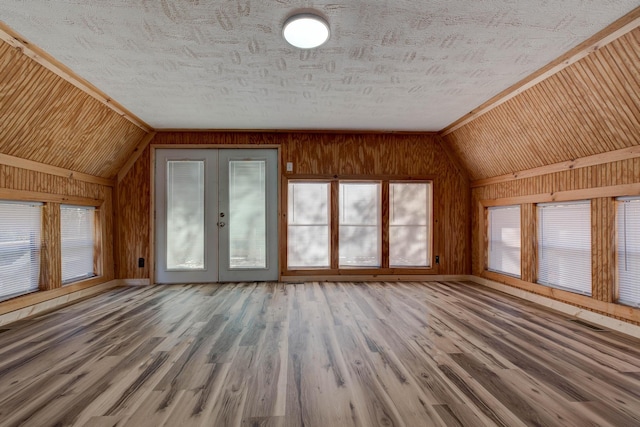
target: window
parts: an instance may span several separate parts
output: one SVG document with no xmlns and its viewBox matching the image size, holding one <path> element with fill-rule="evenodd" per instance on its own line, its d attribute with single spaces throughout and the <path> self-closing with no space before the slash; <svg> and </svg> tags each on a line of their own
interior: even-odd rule
<svg viewBox="0 0 640 427">
<path fill-rule="evenodd" d="M 289 268 L 330 268 L 330 182 L 301 182 L 291 181 L 288 185 L 288 251 L 287 256 Z"/>
<path fill-rule="evenodd" d="M 640 198 L 619 198 L 618 202 L 617 217 L 618 239 L 618 302 L 622 304 L 633 306 L 640 307 Z"/>
<path fill-rule="evenodd" d="M 431 192 L 429 183 L 389 183 L 389 263 L 391 267 L 400 267 L 413 266 L 426 267 L 430 266 L 430 240 Z"/>
<path fill-rule="evenodd" d="M 40 239 L 42 210 L 42 204 L 38 203 L 0 201 L 0 301 L 16 296 L 37 291 L 39 286 L 40 264 L 40 253 L 41 243 Z"/>
<path fill-rule="evenodd" d="M 339 182 L 339 263 L 341 267 L 379 267 L 381 263 L 381 182 Z"/>
<path fill-rule="evenodd" d="M 94 269 L 94 236 L 95 208 L 91 207 L 73 206 L 63 206 L 61 208 L 61 244 L 62 266 L 62 281 L 63 285 L 87 278 L 95 276 Z"/>
<path fill-rule="evenodd" d="M 539 264 L 538 283 L 586 295 L 591 296 L 591 206 L 589 201 L 566 203 L 538 204 L 538 260 Z"/>
<path fill-rule="evenodd" d="M 489 237 L 488 242 L 489 247 L 488 254 L 488 270 L 511 275 L 517 277 L 521 277 L 521 228 L 520 205 L 516 206 L 510 206 L 492 207 L 488 208 L 488 220 L 489 228 L 488 233 Z"/>
</svg>

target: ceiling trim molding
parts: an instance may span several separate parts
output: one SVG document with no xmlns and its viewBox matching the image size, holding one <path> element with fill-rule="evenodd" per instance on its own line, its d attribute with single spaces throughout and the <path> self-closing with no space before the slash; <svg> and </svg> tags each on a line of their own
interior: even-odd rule
<svg viewBox="0 0 640 427">
<path fill-rule="evenodd" d="M 104 186 L 113 187 L 115 184 L 114 180 L 95 176 L 55 166 L 26 159 L 5 154 L 0 154 L 0 165 L 4 165 L 23 169 L 62 177 Z"/>
<path fill-rule="evenodd" d="M 78 75 L 69 68 L 40 48 L 32 44 L 5 24 L 4 22 L 0 21 L 0 39 L 19 50 L 25 55 L 98 101 L 119 115 L 143 130 L 149 132 L 153 130 L 149 125 L 128 110 L 89 82 Z"/>
<path fill-rule="evenodd" d="M 484 179 L 475 180 L 471 182 L 471 187 L 474 188 L 486 186 L 549 174 L 587 167 L 603 164 L 640 157 L 640 146 L 634 146 L 616 150 L 597 154 L 572 160 L 557 163 L 526 170 Z"/>
<path fill-rule="evenodd" d="M 562 70 L 599 49 L 640 26 L 640 7 L 637 8 L 611 24 L 566 53 L 527 77 L 506 89 L 440 131 L 440 136 L 445 136 L 451 133 L 481 116 Z"/>
</svg>

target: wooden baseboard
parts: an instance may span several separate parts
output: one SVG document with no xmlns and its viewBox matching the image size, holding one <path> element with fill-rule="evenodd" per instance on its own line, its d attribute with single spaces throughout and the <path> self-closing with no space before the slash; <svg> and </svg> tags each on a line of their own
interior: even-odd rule
<svg viewBox="0 0 640 427">
<path fill-rule="evenodd" d="M 339 275 L 295 276 L 281 276 L 280 281 L 284 283 L 316 281 L 321 282 L 361 282 L 384 281 L 452 281 L 467 280 L 468 275 L 357 275 Z"/>
<path fill-rule="evenodd" d="M 113 280 L 102 283 L 79 289 L 73 292 L 62 294 L 48 299 L 35 302 L 31 305 L 24 306 L 11 311 L 0 314 L 0 326 L 22 319 L 54 309 L 85 297 L 92 296 L 121 285 L 121 280 Z"/>
<path fill-rule="evenodd" d="M 150 279 L 146 278 L 142 279 L 120 279 L 121 285 L 124 286 L 146 286 L 150 285 Z"/>
<path fill-rule="evenodd" d="M 627 335 L 640 339 L 640 326 L 597 313 L 566 303 L 518 288 L 491 280 L 477 276 L 470 275 L 466 280 L 471 281 L 479 285 L 511 295 L 541 305 L 545 307 L 596 325 Z"/>
</svg>

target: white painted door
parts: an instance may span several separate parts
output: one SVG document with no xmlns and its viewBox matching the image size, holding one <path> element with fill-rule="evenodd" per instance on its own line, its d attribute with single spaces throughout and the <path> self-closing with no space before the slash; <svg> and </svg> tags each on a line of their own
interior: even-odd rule
<svg viewBox="0 0 640 427">
<path fill-rule="evenodd" d="M 155 170 L 156 174 L 156 283 L 200 283 L 226 281 L 256 281 L 277 280 L 278 269 L 277 236 L 277 149 L 157 149 L 156 154 Z"/>
</svg>

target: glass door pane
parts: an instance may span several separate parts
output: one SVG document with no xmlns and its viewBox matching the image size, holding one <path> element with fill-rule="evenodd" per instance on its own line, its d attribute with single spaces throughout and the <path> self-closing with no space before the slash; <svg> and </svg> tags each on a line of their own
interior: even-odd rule
<svg viewBox="0 0 640 427">
<path fill-rule="evenodd" d="M 201 270 L 205 268 L 204 230 L 204 161 L 179 160 L 167 162 L 167 209 L 166 234 L 167 238 L 166 253 L 166 263 L 167 270 Z"/>
<path fill-rule="evenodd" d="M 155 212 L 156 248 L 155 279 L 156 283 L 205 283 L 218 281 L 218 228 L 216 224 L 218 211 L 217 202 L 218 180 L 218 150 L 204 149 L 156 149 L 155 154 Z"/>
<path fill-rule="evenodd" d="M 219 281 L 261 281 L 276 280 L 278 276 L 278 240 L 277 149 L 220 149 L 219 154 L 218 226 L 219 236 Z"/>
<path fill-rule="evenodd" d="M 266 189 L 265 185 L 266 175 L 266 165 L 264 160 L 234 160 L 229 162 L 229 215 L 228 219 L 230 236 L 229 243 L 229 269 L 266 268 Z"/>
</svg>

